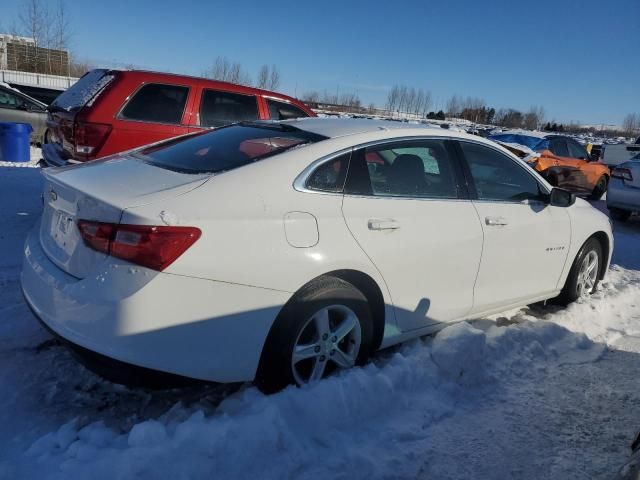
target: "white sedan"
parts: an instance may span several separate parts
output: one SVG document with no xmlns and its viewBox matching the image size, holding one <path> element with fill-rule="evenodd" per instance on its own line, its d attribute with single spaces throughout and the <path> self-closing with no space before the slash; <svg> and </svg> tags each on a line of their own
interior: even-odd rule
<svg viewBox="0 0 640 480">
<path fill-rule="evenodd" d="M 179 138 L 100 161 L 45 171 L 44 214 L 25 244 L 22 284 L 26 301 L 45 326 L 68 342 L 92 368 L 120 382 L 135 383 L 160 373 L 219 382 L 255 381 L 265 391 L 315 382 L 336 370 L 363 363 L 376 350 L 438 330 L 447 324 L 557 297 L 564 304 L 594 291 L 608 269 L 613 245 L 609 218 L 565 190 L 554 189 L 529 167 L 495 143 L 467 134 L 394 122 L 314 118 L 272 123 L 244 123 Z"/>
</svg>

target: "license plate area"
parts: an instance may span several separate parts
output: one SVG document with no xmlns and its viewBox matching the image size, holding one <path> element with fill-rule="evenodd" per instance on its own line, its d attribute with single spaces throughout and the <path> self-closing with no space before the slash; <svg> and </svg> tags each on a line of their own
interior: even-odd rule
<svg viewBox="0 0 640 480">
<path fill-rule="evenodd" d="M 52 215 L 51 230 L 51 235 L 58 247 L 59 247 L 69 254 L 72 251 L 75 245 L 75 224 L 74 217 L 63 211 L 58 210 Z"/>
</svg>

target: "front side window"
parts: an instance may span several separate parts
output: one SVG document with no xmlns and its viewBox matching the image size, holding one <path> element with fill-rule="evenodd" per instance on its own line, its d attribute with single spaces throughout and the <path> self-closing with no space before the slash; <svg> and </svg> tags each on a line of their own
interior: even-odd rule
<svg viewBox="0 0 640 480">
<path fill-rule="evenodd" d="M 324 163 L 315 169 L 306 182 L 306 188 L 313 190 L 337 193 L 342 193 L 351 153 L 346 153 Z"/>
<path fill-rule="evenodd" d="M 527 167 L 519 165 L 512 159 L 498 151 L 483 145 L 466 142 L 460 142 L 464 156 L 469 167 L 476 191 L 479 200 L 514 202 L 521 202 L 527 200 L 541 199 L 541 193 L 538 181 L 527 171 Z"/>
<path fill-rule="evenodd" d="M 350 168 L 348 184 L 349 193 L 370 195 L 421 198 L 459 198 L 454 163 L 444 142 L 440 140 L 408 141 L 369 147 L 356 152 Z"/>
<path fill-rule="evenodd" d="M 569 155 L 571 158 L 587 160 L 589 158 L 588 154 L 584 148 L 576 142 L 569 141 L 567 142 L 569 153 Z"/>
<path fill-rule="evenodd" d="M 293 105 L 283 102 L 267 99 L 268 109 L 269 107 L 270 118 L 274 120 L 284 120 L 303 117 L 308 117 L 309 115 L 299 108 Z"/>
<path fill-rule="evenodd" d="M 137 91 L 122 111 L 121 117 L 126 119 L 146 122 L 172 124 L 180 124 L 182 119 L 185 106 L 189 91 L 188 87 L 174 85 L 156 84 L 146 84 Z"/>
<path fill-rule="evenodd" d="M 218 173 L 234 169 L 284 152 L 290 149 L 323 140 L 327 137 L 286 126 L 248 123 L 223 127 L 212 131 L 205 130 L 195 135 L 174 138 L 166 142 L 148 147 L 132 154 L 140 159 L 156 166 L 170 170 L 187 173 Z"/>
<path fill-rule="evenodd" d="M 217 127 L 241 121 L 250 121 L 258 119 L 258 110 L 256 97 L 251 95 L 245 95 L 227 92 L 212 90 L 204 90 L 201 103 L 200 114 L 200 122 L 201 126 L 210 127 Z"/>
<path fill-rule="evenodd" d="M 570 157 L 569 151 L 568 149 L 566 140 L 563 138 L 550 138 L 550 149 L 554 155 L 562 157 Z"/>
</svg>

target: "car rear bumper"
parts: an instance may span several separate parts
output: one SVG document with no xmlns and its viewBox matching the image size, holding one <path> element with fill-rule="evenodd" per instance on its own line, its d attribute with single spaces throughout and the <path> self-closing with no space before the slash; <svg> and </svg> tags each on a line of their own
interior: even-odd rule
<svg viewBox="0 0 640 480">
<path fill-rule="evenodd" d="M 609 184 L 606 199 L 608 208 L 617 208 L 630 211 L 640 211 L 640 188 L 626 186 L 622 180 L 616 178 L 612 178 Z"/>
<path fill-rule="evenodd" d="M 69 159 L 64 156 L 62 151 L 58 145 L 54 143 L 49 143 L 42 145 L 42 155 L 45 162 L 48 166 L 56 167 L 70 164 Z M 79 163 L 74 161 L 73 163 Z"/>
<path fill-rule="evenodd" d="M 251 381 L 255 376 L 265 339 L 278 312 L 289 297 L 288 293 L 152 271 L 109 258 L 92 274 L 81 280 L 68 275 L 49 260 L 40 246 L 36 228 L 26 241 L 21 282 L 26 302 L 46 327 L 75 346 L 103 357 L 146 369 L 197 379 L 218 382 Z"/>
</svg>

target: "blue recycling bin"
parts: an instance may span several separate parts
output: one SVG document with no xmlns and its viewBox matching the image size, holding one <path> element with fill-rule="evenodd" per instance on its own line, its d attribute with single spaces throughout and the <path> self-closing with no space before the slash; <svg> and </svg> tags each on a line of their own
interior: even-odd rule
<svg viewBox="0 0 640 480">
<path fill-rule="evenodd" d="M 0 161 L 19 162 L 26 162 L 30 161 L 30 136 L 33 130 L 32 126 L 27 123 L 0 122 Z"/>
</svg>

